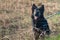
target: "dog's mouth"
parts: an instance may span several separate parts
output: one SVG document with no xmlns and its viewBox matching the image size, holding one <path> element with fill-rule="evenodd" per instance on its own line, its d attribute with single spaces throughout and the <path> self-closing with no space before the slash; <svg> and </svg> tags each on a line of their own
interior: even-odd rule
<svg viewBox="0 0 60 40">
<path fill-rule="evenodd" d="M 36 21 L 38 17 L 36 16 L 34 18 Z"/>
</svg>

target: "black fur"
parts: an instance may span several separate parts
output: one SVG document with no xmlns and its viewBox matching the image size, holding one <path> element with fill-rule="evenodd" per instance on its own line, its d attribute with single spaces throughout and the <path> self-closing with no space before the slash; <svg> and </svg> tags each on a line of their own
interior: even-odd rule
<svg viewBox="0 0 60 40">
<path fill-rule="evenodd" d="M 46 31 L 46 34 L 50 35 L 48 34 L 50 34 L 50 30 L 46 19 L 45 20 L 43 13 L 44 15 L 44 5 L 42 5 L 39 9 L 40 13 L 40 16 L 37 15 L 39 15 L 38 11 L 35 15 L 36 16 L 38 17 L 37 20 L 34 19 L 34 14 L 33 16 L 34 12 L 34 10 L 38 7 L 34 4 L 33 3 L 32 10 L 32 15 L 33 25 L 37 25 L 33 27 L 35 27 L 43 31 Z M 36 32 L 38 31 L 35 31 L 35 28 L 34 31 Z M 40 34 L 40 33 L 41 32 L 37 33 Z"/>
</svg>

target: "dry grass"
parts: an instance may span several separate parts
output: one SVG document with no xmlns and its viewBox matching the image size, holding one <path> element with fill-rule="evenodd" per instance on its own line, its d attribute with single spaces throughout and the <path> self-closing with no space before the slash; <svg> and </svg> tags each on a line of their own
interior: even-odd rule
<svg viewBox="0 0 60 40">
<path fill-rule="evenodd" d="M 28 0 L 22 0 L 21 2 L 20 0 L 0 0 L 0 40 L 4 39 L 3 40 L 8 40 L 9 39 L 9 40 L 34 40 L 33 31 L 32 32 L 31 7 L 32 5 L 31 4 L 32 3 L 31 0 L 28 1 Z M 59 17 L 56 17 L 56 16 L 50 19 L 48 19 L 49 26 L 52 26 L 50 27 L 52 29 L 54 28 L 55 31 L 55 28 L 56 28 L 60 26 L 55 27 L 57 24 L 55 24 L 55 22 L 58 22 L 56 21 L 58 19 L 59 20 L 60 16 Z M 47 8 L 47 6 L 45 6 L 46 11 L 45 11 L 45 17 L 47 15 L 47 9 L 46 8 Z M 49 3 L 44 3 L 45 5 Z M 55 18 L 56 20 L 53 20 L 53 18 Z M 58 6 L 57 6 L 58 7 Z M 49 8 L 50 8 L 50 7 Z M 51 9 L 52 10 L 52 9 Z M 53 10 L 54 11 L 54 10 Z M 52 19 L 52 20 L 51 19 Z M 58 21 L 59 22 L 59 21 Z M 53 27 L 53 28 L 52 27 Z M 54 28 L 55 27 L 55 28 Z"/>
</svg>

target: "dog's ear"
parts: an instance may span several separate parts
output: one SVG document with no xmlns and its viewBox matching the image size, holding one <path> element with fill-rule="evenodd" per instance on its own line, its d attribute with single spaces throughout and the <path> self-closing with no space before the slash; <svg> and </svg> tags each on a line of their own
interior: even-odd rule
<svg viewBox="0 0 60 40">
<path fill-rule="evenodd" d="M 33 15 L 35 8 L 36 10 L 36 5 L 34 3 L 32 6 L 32 13 Z"/>
</svg>

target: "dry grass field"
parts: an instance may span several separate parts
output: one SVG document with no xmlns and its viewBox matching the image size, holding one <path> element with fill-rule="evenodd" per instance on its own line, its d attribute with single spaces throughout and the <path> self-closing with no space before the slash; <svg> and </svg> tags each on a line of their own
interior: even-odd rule
<svg viewBox="0 0 60 40">
<path fill-rule="evenodd" d="M 31 29 L 33 28 L 32 25 L 31 12 L 32 1 L 38 2 L 38 0 L 37 1 L 35 0 L 0 0 L 0 40 L 34 40 L 33 30 Z M 46 38 L 45 40 L 60 40 L 60 33 L 59 35 L 60 31 L 60 14 L 56 14 L 58 15 L 55 15 L 47 19 L 49 26 L 52 32 L 50 36 L 50 38 Z M 45 7 L 45 15 L 44 13 L 45 17 L 46 17 L 50 15 L 54 14 L 54 12 L 56 12 L 60 11 L 60 1 L 58 0 L 53 0 L 55 1 L 51 0 L 50 1 L 48 0 L 43 0 L 40 2 L 44 3 Z M 46 2 L 45 3 L 45 1 L 46 1 Z"/>
</svg>

